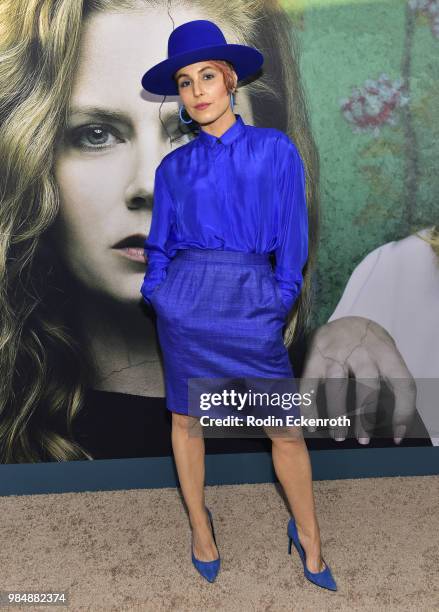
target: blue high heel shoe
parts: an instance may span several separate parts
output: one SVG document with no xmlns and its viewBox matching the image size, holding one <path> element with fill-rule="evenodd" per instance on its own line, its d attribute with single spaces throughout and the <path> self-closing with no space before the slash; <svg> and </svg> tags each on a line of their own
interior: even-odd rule
<svg viewBox="0 0 439 612">
<path fill-rule="evenodd" d="M 327 589 L 335 591 L 337 590 L 337 586 L 330 569 L 322 557 L 322 560 L 326 566 L 322 571 L 313 573 L 314 572 L 309 571 L 306 565 L 306 554 L 299 540 L 297 529 L 294 518 L 289 519 L 287 531 L 289 538 L 289 542 L 288 553 L 291 554 L 291 545 L 294 544 L 299 554 L 303 564 L 305 577 L 314 584 Z"/>
<path fill-rule="evenodd" d="M 217 559 L 210 561 L 203 561 L 199 560 L 194 556 L 193 549 L 193 541 L 191 545 L 192 549 L 192 563 L 202 576 L 210 582 L 214 581 L 219 571 L 220 567 L 220 555 Z M 212 531 L 213 538 L 216 545 L 216 541 L 215 534 L 213 525 L 212 516 L 210 510 L 206 507 Z"/>
</svg>

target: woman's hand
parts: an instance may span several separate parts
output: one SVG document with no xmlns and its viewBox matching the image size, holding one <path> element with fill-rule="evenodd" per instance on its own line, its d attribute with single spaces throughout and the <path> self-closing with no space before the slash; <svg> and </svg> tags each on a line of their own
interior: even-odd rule
<svg viewBox="0 0 439 612">
<path fill-rule="evenodd" d="M 316 330 L 311 341 L 300 383 L 300 394 L 313 390 L 315 398 L 320 381 L 325 382 L 325 391 L 327 406 L 327 414 L 328 418 L 346 415 L 355 420 L 355 436 L 360 444 L 366 444 L 370 441 L 371 433 L 367 430 L 364 416 L 367 411 L 367 419 L 373 428 L 376 417 L 381 376 L 386 382 L 394 394 L 394 409 L 392 421 L 392 429 L 395 443 L 399 444 L 407 431 L 416 409 L 416 386 L 415 381 L 389 333 L 377 323 L 369 319 L 357 316 L 348 316 L 327 323 Z M 356 378 L 356 404 L 354 410 L 348 410 L 346 404 L 349 372 Z M 301 406 L 301 412 L 305 417 L 318 418 L 316 402 L 314 400 L 311 406 Z M 338 441 L 344 440 L 349 428 L 338 427 L 331 431 L 331 436 Z M 315 427 L 308 427 L 308 431 L 315 431 Z"/>
</svg>

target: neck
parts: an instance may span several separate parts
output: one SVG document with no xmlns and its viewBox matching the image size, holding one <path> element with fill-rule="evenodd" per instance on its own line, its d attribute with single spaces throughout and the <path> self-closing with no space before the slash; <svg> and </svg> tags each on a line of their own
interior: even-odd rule
<svg viewBox="0 0 439 612">
<path fill-rule="evenodd" d="M 226 112 L 225 112 L 219 117 L 215 120 L 211 122 L 200 124 L 200 129 L 210 134 L 215 137 L 219 137 L 230 127 L 236 122 L 236 117 L 230 106 L 229 106 Z"/>
</svg>

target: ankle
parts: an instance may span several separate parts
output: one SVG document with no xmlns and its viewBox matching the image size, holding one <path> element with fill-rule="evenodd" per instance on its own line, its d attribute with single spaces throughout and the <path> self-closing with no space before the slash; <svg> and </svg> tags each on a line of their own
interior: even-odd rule
<svg viewBox="0 0 439 612">
<path fill-rule="evenodd" d="M 192 527 L 203 527 L 207 524 L 209 524 L 209 518 L 206 510 L 203 508 L 200 510 L 189 512 L 189 520 Z"/>
<path fill-rule="evenodd" d="M 301 539 L 306 540 L 310 542 L 315 542 L 320 540 L 320 533 L 319 528 L 317 523 L 310 525 L 301 525 L 296 523 L 298 533 Z"/>
</svg>

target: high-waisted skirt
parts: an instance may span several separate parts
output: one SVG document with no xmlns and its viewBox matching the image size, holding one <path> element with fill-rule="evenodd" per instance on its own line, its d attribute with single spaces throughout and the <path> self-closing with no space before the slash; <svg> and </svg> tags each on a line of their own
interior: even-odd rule
<svg viewBox="0 0 439 612">
<path fill-rule="evenodd" d="M 162 353 L 165 379 L 166 405 L 170 411 L 189 415 L 188 378 L 235 378 L 239 377 L 278 378 L 292 378 L 294 374 L 283 339 L 283 330 L 287 314 L 268 255 L 255 253 L 192 248 L 179 250 L 168 266 L 166 279 L 154 289 L 150 299 L 156 313 L 157 333 Z"/>
</svg>

